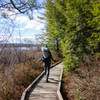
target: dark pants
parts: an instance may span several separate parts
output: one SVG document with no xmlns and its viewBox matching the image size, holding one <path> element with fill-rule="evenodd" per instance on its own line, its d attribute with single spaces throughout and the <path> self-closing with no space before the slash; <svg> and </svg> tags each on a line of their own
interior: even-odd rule
<svg viewBox="0 0 100 100">
<path fill-rule="evenodd" d="M 46 61 L 45 63 L 44 61 L 44 68 L 46 77 L 46 81 L 48 81 L 49 74 L 50 72 L 50 68 L 51 62 L 50 61 Z"/>
</svg>

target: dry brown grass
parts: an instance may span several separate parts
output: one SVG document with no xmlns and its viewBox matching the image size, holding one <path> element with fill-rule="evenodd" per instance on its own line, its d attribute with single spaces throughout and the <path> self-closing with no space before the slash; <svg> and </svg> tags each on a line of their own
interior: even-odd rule
<svg viewBox="0 0 100 100">
<path fill-rule="evenodd" d="M 20 98 L 22 94 L 22 93 L 27 86 L 42 72 L 43 68 L 41 65 L 42 64 L 38 64 L 33 60 L 32 62 L 28 61 L 24 64 L 19 64 L 15 66 L 10 68 L 6 68 L 1 74 L 0 72 L 0 100 L 20 100 Z"/>
<path fill-rule="evenodd" d="M 40 58 L 41 56 L 41 52 L 39 51 L 33 51 L 35 52 L 29 51 L 22 51 L 20 56 L 20 53 L 17 54 L 19 54 L 18 57 L 20 58 L 20 62 L 9 65 L 9 63 L 4 64 L 4 63 L 0 65 L 0 100 L 20 100 L 22 93 L 27 86 L 40 74 L 43 70 L 42 62 L 37 62 L 36 60 Z M 58 61 L 60 59 L 56 56 L 55 52 L 52 53 L 54 58 L 55 59 Z M 13 60 L 15 56 L 16 57 L 17 56 L 12 55 L 14 56 L 10 55 L 11 56 L 4 54 L 6 55 L 2 55 L 5 57 L 5 59 L 7 56 L 12 58 Z M 8 61 L 9 60 L 10 62 L 10 58 L 8 60 L 6 59 Z M 54 63 L 53 61 L 52 64 Z"/>
<path fill-rule="evenodd" d="M 62 91 L 64 95 L 64 99 L 67 100 L 67 99 L 70 100 L 100 100 L 100 59 L 94 59 L 93 61 L 89 60 L 86 62 L 89 62 L 84 65 L 85 64 L 81 64 L 80 68 L 78 68 L 74 71 L 76 72 L 72 72 L 70 73 L 66 76 L 64 76 L 63 81 Z M 85 65 L 87 64 L 88 66 Z"/>
</svg>

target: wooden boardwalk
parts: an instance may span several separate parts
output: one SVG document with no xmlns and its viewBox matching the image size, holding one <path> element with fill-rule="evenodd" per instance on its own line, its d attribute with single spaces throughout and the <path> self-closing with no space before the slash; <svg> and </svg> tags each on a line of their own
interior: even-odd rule
<svg viewBox="0 0 100 100">
<path fill-rule="evenodd" d="M 54 67 L 50 69 L 50 75 L 48 81 L 50 82 L 46 83 L 45 80 L 45 76 L 44 76 L 32 91 L 29 96 L 28 99 L 29 100 L 58 100 L 57 91 L 59 87 L 59 83 L 61 80 L 60 79 L 60 75 L 62 70 L 62 66 L 63 66 L 61 62 L 60 64 L 59 64 Z"/>
</svg>

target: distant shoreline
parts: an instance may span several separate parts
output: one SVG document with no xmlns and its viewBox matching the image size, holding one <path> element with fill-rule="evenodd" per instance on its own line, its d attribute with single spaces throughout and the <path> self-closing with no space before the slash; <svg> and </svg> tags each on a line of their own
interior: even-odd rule
<svg viewBox="0 0 100 100">
<path fill-rule="evenodd" d="M 0 48 L 5 47 L 41 47 L 40 44 L 30 44 L 18 43 L 0 43 Z"/>
</svg>

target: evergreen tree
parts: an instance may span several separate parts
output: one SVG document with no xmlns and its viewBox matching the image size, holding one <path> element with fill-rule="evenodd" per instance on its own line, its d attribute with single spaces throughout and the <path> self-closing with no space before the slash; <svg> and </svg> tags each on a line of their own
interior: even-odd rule
<svg viewBox="0 0 100 100">
<path fill-rule="evenodd" d="M 63 52 L 63 56 L 65 57 L 64 64 L 65 62 L 65 67 L 67 70 L 71 70 L 75 69 L 75 67 L 79 66 L 82 61 L 84 60 L 84 56 L 87 55 L 92 55 L 96 52 L 99 51 L 100 46 L 100 21 L 99 23 L 100 15 L 100 1 L 98 0 L 47 0 L 46 7 L 47 29 L 47 36 L 49 41 L 53 41 L 57 39 L 60 39 L 60 43 L 62 44 Z"/>
<path fill-rule="evenodd" d="M 62 34 L 64 31 L 62 27 L 63 21 L 64 21 L 62 13 L 60 13 L 57 9 L 55 4 L 53 0 L 47 0 L 46 7 L 46 14 L 45 14 L 47 22 L 46 27 L 46 32 L 48 33 L 44 34 L 48 37 L 48 43 L 50 43 L 53 47 L 57 47 L 55 48 L 58 53 L 60 52 L 60 47 L 61 41 L 64 35 Z"/>
</svg>

